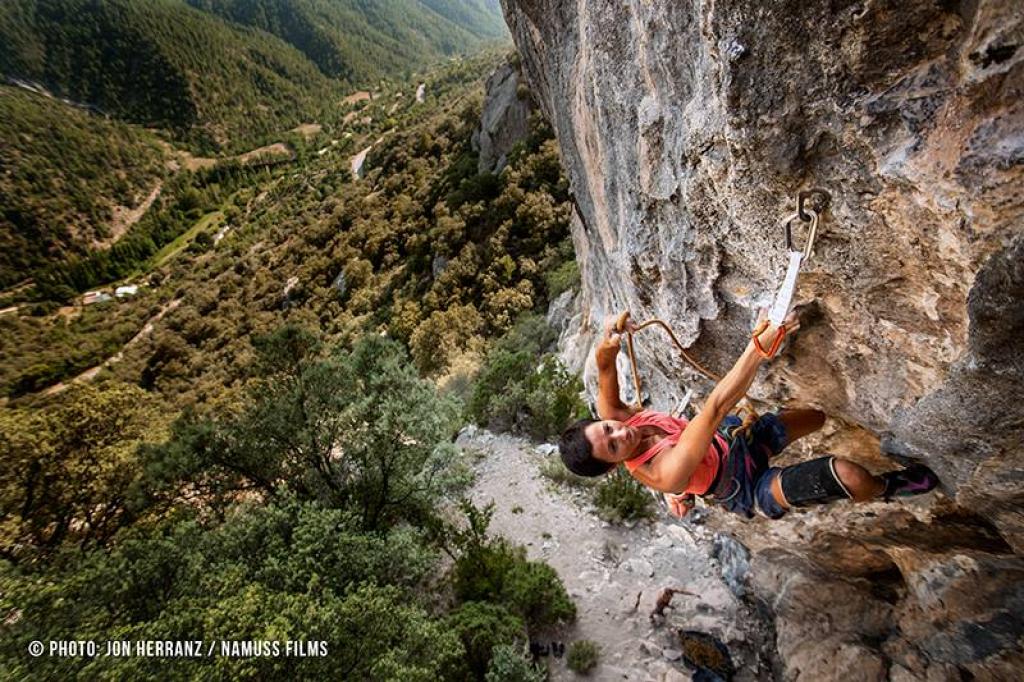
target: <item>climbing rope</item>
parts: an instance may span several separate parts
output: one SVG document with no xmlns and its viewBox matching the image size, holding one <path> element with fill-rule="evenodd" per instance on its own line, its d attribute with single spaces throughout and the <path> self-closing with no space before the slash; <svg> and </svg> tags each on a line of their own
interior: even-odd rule
<svg viewBox="0 0 1024 682">
<path fill-rule="evenodd" d="M 675 347 L 689 364 L 706 377 L 716 382 L 720 381 L 721 377 L 702 366 L 688 353 L 679 341 L 670 325 L 663 320 L 655 318 L 637 325 L 631 329 L 625 325 L 630 315 L 629 311 L 624 311 L 616 321 L 614 329 L 619 334 L 626 333 L 627 349 L 635 391 L 635 405 L 638 409 L 642 408 L 641 393 L 641 383 L 634 348 L 634 334 L 651 326 L 659 326 L 665 330 Z M 759 417 L 749 397 L 744 393 L 745 405 L 740 405 L 740 410 L 747 413 L 741 425 L 734 430 L 733 435 L 744 433 Z"/>
<path fill-rule="evenodd" d="M 798 193 L 798 211 L 784 220 L 785 243 L 789 258 L 789 265 L 783 284 L 777 293 L 768 315 L 753 331 L 752 339 L 757 352 L 764 357 L 771 358 L 777 353 L 786 336 L 787 328 L 783 323 L 789 311 L 789 307 L 795 288 L 797 276 L 802 265 L 811 259 L 819 222 L 819 215 L 832 197 L 822 189 L 813 189 Z M 626 310 L 617 318 L 614 329 L 618 334 L 626 333 L 628 353 L 635 391 L 635 406 L 642 409 L 641 384 L 634 348 L 634 334 L 651 326 L 659 326 L 665 330 L 673 344 L 686 361 L 699 372 L 716 383 L 722 378 L 705 368 L 690 355 L 679 341 L 670 325 L 663 320 L 655 318 L 628 328 L 626 322 L 631 314 Z M 746 413 L 741 424 L 732 431 L 733 437 L 746 433 L 759 416 L 749 396 L 745 393 L 742 400 L 746 403 L 739 406 L 740 411 Z M 797 219 L 810 224 L 804 250 L 793 249 L 792 224 Z M 779 330 L 768 349 L 763 348 L 758 338 L 770 324 L 774 324 Z M 813 197 L 818 197 L 818 211 L 805 203 Z"/>
</svg>

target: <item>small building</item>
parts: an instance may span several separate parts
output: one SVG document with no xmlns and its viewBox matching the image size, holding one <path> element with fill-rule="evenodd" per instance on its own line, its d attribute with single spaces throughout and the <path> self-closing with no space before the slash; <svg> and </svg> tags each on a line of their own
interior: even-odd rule
<svg viewBox="0 0 1024 682">
<path fill-rule="evenodd" d="M 82 298 L 82 304 L 87 305 L 105 302 L 112 300 L 111 294 L 101 291 L 91 291 L 84 294 Z"/>
<path fill-rule="evenodd" d="M 118 298 L 122 298 L 136 295 L 139 287 L 136 285 L 125 285 L 116 288 L 114 294 Z"/>
</svg>

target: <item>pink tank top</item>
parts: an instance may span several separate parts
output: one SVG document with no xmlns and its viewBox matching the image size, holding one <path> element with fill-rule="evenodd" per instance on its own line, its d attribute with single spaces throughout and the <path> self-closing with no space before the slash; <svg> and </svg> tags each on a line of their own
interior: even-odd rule
<svg viewBox="0 0 1024 682">
<path fill-rule="evenodd" d="M 623 462 L 630 473 L 662 452 L 671 449 L 677 442 L 688 423 L 686 419 L 673 417 L 667 414 L 644 409 L 623 422 L 628 426 L 633 427 L 654 426 L 664 431 L 667 435 L 641 454 Z M 683 493 L 702 494 L 706 493 L 714 481 L 720 465 L 719 451 L 712 442 L 707 453 L 689 480 Z M 714 436 L 723 452 L 728 452 L 728 445 L 724 438 L 716 432 Z"/>
</svg>

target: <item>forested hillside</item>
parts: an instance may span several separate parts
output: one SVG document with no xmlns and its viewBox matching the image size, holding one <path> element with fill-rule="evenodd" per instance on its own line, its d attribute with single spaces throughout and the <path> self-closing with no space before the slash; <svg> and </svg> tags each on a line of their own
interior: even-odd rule
<svg viewBox="0 0 1024 682">
<path fill-rule="evenodd" d="M 137 127 L 95 115 L 35 93 L 0 85 L 0 256 L 0 289 L 14 284 L 35 268 L 80 255 L 115 238 L 131 219 L 128 209 L 141 203 L 156 189 L 165 173 L 164 154 L 153 135 Z"/>
<path fill-rule="evenodd" d="M 300 50 L 326 74 L 354 85 L 368 85 L 383 76 L 420 67 L 423 63 L 476 47 L 483 40 L 508 36 L 499 9 L 474 0 L 387 0 L 379 2 L 367 2 L 363 0 L 186 0 L 192 5 L 239 23 L 276 35 Z"/>
<path fill-rule="evenodd" d="M 47 299 L 0 316 L 0 379 L 7 404 L 0 406 L 0 613 L 11 614 L 0 626 L 0 673 L 6 678 L 167 676 L 167 661 L 139 658 L 25 658 L 26 641 L 73 638 L 303 640 L 329 643 L 326 657 L 222 657 L 173 661 L 174 676 L 452 680 L 483 679 L 489 672 L 540 679 L 521 652 L 532 634 L 575 617 L 575 608 L 554 570 L 487 532 L 489 512 L 458 501 L 469 482 L 470 462 L 451 440 L 467 419 L 548 435 L 580 412 L 579 385 L 546 352 L 553 338 L 541 315 L 550 299 L 578 282 L 568 238 L 569 194 L 549 128 L 537 118 L 501 174 L 479 173 L 471 139 L 481 117 L 482 83 L 499 58 L 494 54 L 450 64 L 425 79 L 425 102 L 415 101 L 416 81 L 405 81 L 359 105 L 360 120 L 287 135 L 290 154 L 261 164 L 231 160 L 173 173 L 147 215 L 112 249 L 37 273 L 37 294 L 60 297 L 96 276 L 140 285 L 135 297 L 61 308 Z M 360 179 L 352 175 L 352 156 L 369 147 Z"/>
<path fill-rule="evenodd" d="M 273 35 L 228 23 L 192 8 L 177 0 L 98 0 L 14 0 L 0 5 L 0 71 L 5 77 L 40 83 L 58 95 L 135 123 L 166 129 L 197 150 L 244 149 L 261 141 L 270 133 L 287 129 L 317 115 L 327 103 L 326 97 L 342 85 L 325 77 L 302 54 Z"/>
<path fill-rule="evenodd" d="M 445 57 L 478 47 L 483 41 L 507 35 L 496 9 L 473 1 L 426 3 L 415 0 L 392 0 L 383 3 L 348 0 L 188 0 L 11 0 L 0 5 L 0 75 L 8 79 L 39 84 L 56 95 L 129 121 L 166 130 L 197 152 L 240 151 L 266 142 L 269 135 L 319 118 L 331 103 L 355 87 L 371 86 L 382 78 L 410 72 Z"/>
</svg>

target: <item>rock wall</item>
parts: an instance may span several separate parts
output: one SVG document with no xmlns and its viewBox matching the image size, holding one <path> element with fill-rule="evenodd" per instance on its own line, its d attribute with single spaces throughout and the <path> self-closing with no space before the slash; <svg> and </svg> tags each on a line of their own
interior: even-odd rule
<svg viewBox="0 0 1024 682">
<path fill-rule="evenodd" d="M 540 107 L 556 131 L 577 207 L 573 235 L 583 279 L 580 323 L 562 338 L 575 349 L 588 348 L 603 316 L 628 308 L 638 320 L 661 317 L 708 367 L 723 373 L 743 347 L 757 307 L 768 303 L 785 270 L 781 220 L 794 211 L 797 191 L 822 186 L 832 198 L 796 296 L 804 327 L 784 355 L 763 370 L 751 393 L 767 403 L 815 405 L 833 417 L 814 447 L 853 457 L 878 472 L 907 457 L 926 461 L 942 475 L 946 495 L 909 505 L 844 506 L 792 516 L 777 525 L 718 519 L 753 549 L 751 584 L 776 613 L 779 651 L 790 679 L 998 679 L 1019 665 L 1024 593 L 1024 362 L 1024 13 L 1017 1 L 705 2 L 503 0 L 505 14 Z M 704 392 L 710 387 L 676 357 L 656 330 L 637 338 L 648 398 L 656 407 L 671 408 L 690 385 Z M 582 364 L 578 350 L 566 352 L 571 364 Z M 594 389 L 592 364 L 584 376 Z"/>
<path fill-rule="evenodd" d="M 520 84 L 521 75 L 516 65 L 506 63 L 499 66 L 489 77 L 485 85 L 486 94 L 481 117 L 481 125 L 474 133 L 471 142 L 473 149 L 479 152 L 478 171 L 498 173 L 506 166 L 508 154 L 516 142 L 527 137 L 529 117 L 533 107 L 529 97 L 521 97 Z"/>
</svg>

